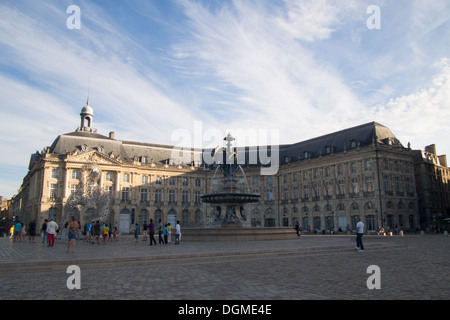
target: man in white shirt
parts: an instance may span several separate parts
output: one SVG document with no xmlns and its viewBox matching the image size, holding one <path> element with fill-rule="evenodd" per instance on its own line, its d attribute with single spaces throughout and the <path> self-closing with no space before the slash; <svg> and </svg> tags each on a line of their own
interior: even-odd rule
<svg viewBox="0 0 450 320">
<path fill-rule="evenodd" d="M 54 245 L 55 235 L 58 228 L 59 228 L 57 224 L 52 220 L 54 219 L 48 219 L 50 220 L 48 224 L 47 225 L 47 231 L 48 239 L 49 243 L 48 246 L 52 246 Z"/>
<path fill-rule="evenodd" d="M 177 221 L 175 231 L 176 229 L 175 233 L 176 241 L 175 240 L 175 245 L 179 245 L 181 236 L 181 230 L 180 226 L 179 221 Z"/>
<path fill-rule="evenodd" d="M 356 248 L 354 248 L 360 252 L 364 252 L 364 248 L 362 240 L 362 237 L 364 233 L 364 225 L 360 218 L 358 216 L 357 220 L 357 224 L 356 227 L 357 231 L 356 244 Z"/>
</svg>

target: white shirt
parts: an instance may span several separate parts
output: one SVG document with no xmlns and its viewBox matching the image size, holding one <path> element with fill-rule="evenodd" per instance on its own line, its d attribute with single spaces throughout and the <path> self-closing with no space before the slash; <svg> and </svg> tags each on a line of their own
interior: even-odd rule
<svg viewBox="0 0 450 320">
<path fill-rule="evenodd" d="M 356 226 L 357 232 L 358 233 L 364 233 L 364 225 L 361 221 L 359 222 L 358 222 Z"/>
<path fill-rule="evenodd" d="M 57 229 L 58 229 L 58 225 L 54 221 L 50 221 L 47 225 L 47 233 L 51 234 L 55 234 Z"/>
<path fill-rule="evenodd" d="M 175 234 L 181 234 L 180 229 L 180 225 L 178 224 L 176 224 L 176 230 Z"/>
</svg>

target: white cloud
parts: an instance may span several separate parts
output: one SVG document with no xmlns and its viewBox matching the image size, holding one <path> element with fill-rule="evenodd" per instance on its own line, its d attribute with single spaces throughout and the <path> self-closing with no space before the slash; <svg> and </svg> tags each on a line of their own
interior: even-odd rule
<svg viewBox="0 0 450 320">
<path fill-rule="evenodd" d="M 293 0 L 259 0 L 201 1 L 181 0 L 171 2 L 129 3 L 130 7 L 102 2 L 81 1 L 82 28 L 73 32 L 66 28 L 66 6 L 56 1 L 15 2 L 10 4 L 0 3 L 0 95 L 2 99 L 0 110 L 1 124 L 7 134 L 0 141 L 3 150 L 16 155 L 16 161 L 0 159 L 0 166 L 16 169 L 28 164 L 30 154 L 50 144 L 58 134 L 73 131 L 79 124 L 79 112 L 86 100 L 90 76 L 90 101 L 95 113 L 94 125 L 103 135 L 115 130 L 117 139 L 144 141 L 171 144 L 170 135 L 178 128 L 193 132 L 194 120 L 202 121 L 204 130 L 217 129 L 226 134 L 227 129 L 280 129 L 281 144 L 295 142 L 374 120 L 389 126 L 405 144 L 408 140 L 417 148 L 436 142 L 439 150 L 450 153 L 450 145 L 446 142 L 449 104 L 448 61 L 448 44 L 449 4 L 443 0 L 430 1 L 424 4 L 420 1 L 381 2 L 382 30 L 370 32 L 366 27 L 366 10 L 371 1 Z M 9 174 L 0 171 L 0 186 L 11 185 Z M 440 63 L 434 70 L 430 65 L 439 59 Z M 136 20 L 132 28 L 126 23 Z"/>
<path fill-rule="evenodd" d="M 313 2 L 287 2 L 289 12 L 287 21 L 282 12 L 272 12 L 252 1 L 233 1 L 231 6 L 223 6 L 220 10 L 210 11 L 195 2 L 184 1 L 186 14 L 190 19 L 190 29 L 193 36 L 186 39 L 182 45 L 177 46 L 176 56 L 197 57 L 186 61 L 190 64 L 195 64 L 196 70 L 203 70 L 203 76 L 213 75 L 212 79 L 219 86 L 228 88 L 234 95 L 234 106 L 228 105 L 226 110 L 230 116 L 223 119 L 233 126 L 242 127 L 283 128 L 283 140 L 291 142 L 317 134 L 315 127 L 320 124 L 331 127 L 352 113 L 356 117 L 361 104 L 344 82 L 333 66 L 317 62 L 312 51 L 304 47 L 298 38 L 309 40 L 327 38 L 331 31 L 328 27 L 338 22 L 337 9 L 327 4 L 326 11 L 331 13 L 318 17 L 312 29 L 305 25 L 294 25 L 295 16 L 301 20 L 299 15 L 308 15 L 313 11 L 319 11 L 320 7 Z M 285 32 L 288 27 L 292 32 Z"/>
<path fill-rule="evenodd" d="M 435 143 L 438 149 L 443 153 L 450 152 L 450 142 L 447 140 L 450 135 L 450 58 L 444 58 L 434 66 L 439 70 L 430 82 L 426 88 L 416 92 L 390 100 L 386 103 L 375 106 L 369 116 L 390 127 L 392 130 L 405 145 L 410 141 L 413 149 L 423 149 L 427 145 Z"/>
</svg>

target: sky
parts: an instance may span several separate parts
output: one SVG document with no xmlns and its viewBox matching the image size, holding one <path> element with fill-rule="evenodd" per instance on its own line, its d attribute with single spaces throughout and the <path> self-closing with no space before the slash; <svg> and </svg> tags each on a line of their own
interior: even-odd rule
<svg viewBox="0 0 450 320">
<path fill-rule="evenodd" d="M 211 147 L 218 132 L 224 137 L 228 132 L 257 133 L 250 141 L 261 145 L 267 142 L 293 143 L 374 121 L 387 126 L 405 146 L 409 141 L 414 150 L 435 143 L 439 154 L 450 154 L 450 0 L 172 0 L 81 0 L 0 0 L 0 195 L 8 198 L 16 194 L 28 170 L 30 155 L 52 144 L 58 135 L 75 131 L 80 124 L 80 112 L 88 97 L 95 114 L 93 125 L 103 136 L 114 130 L 116 139 L 176 145 L 190 143 L 196 147 Z"/>
</svg>

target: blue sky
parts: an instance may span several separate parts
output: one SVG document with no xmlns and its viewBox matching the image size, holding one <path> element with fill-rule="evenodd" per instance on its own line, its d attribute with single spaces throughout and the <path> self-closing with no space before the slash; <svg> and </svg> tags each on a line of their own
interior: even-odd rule
<svg viewBox="0 0 450 320">
<path fill-rule="evenodd" d="M 0 195 L 10 197 L 16 193 L 26 173 L 30 154 L 50 145 L 59 134 L 74 131 L 79 125 L 79 114 L 88 96 L 95 113 L 94 126 L 103 135 L 115 130 L 116 139 L 173 144 L 173 133 L 180 129 L 194 134 L 195 123 L 201 122 L 203 132 L 215 129 L 226 135 L 227 130 L 252 129 L 279 130 L 279 143 L 292 143 L 375 120 L 389 127 L 406 146 L 409 141 L 414 149 L 422 149 L 429 144 L 436 143 L 439 154 L 450 154 L 450 4 L 448 0 L 369 0 L 235 0 L 216 0 L 40 1 L 0 0 L 0 145 Z M 371 4 L 380 7 L 381 30 L 367 29 L 367 9 Z M 67 9 L 71 4 L 80 7 L 81 29 L 67 29 Z"/>
</svg>

